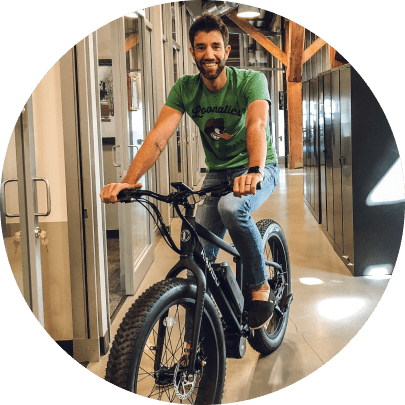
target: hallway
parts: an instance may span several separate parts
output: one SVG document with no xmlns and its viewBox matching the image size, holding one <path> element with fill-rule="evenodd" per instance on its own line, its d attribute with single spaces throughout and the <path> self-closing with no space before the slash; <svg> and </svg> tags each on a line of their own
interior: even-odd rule
<svg viewBox="0 0 405 405">
<path fill-rule="evenodd" d="M 289 248 L 292 276 L 292 291 L 294 295 L 287 332 L 280 348 L 270 356 L 262 357 L 248 346 L 247 353 L 242 360 L 228 359 L 226 381 L 223 403 L 230 403 L 254 398 L 274 392 L 292 384 L 312 373 L 332 358 L 352 339 L 367 320 L 378 303 L 390 278 L 374 279 L 367 277 L 353 277 L 349 271 L 342 263 L 327 240 L 316 221 L 305 205 L 303 198 L 303 170 L 282 169 L 280 173 L 280 182 L 276 190 L 266 203 L 252 215 L 256 221 L 263 218 L 272 218 L 280 224 L 286 235 Z M 151 285 L 163 278 L 165 274 L 177 261 L 177 257 L 161 239 L 156 250 L 156 257 L 136 296 L 128 298 L 112 323 L 112 338 L 123 316 L 139 294 Z M 108 356 L 104 356 L 100 362 L 88 364 L 87 368 L 95 374 L 103 378 Z M 179 238 L 179 220 L 174 220 L 172 224 L 172 232 L 177 243 Z M 225 261 L 229 258 L 225 254 L 219 256 L 218 260 Z"/>
</svg>

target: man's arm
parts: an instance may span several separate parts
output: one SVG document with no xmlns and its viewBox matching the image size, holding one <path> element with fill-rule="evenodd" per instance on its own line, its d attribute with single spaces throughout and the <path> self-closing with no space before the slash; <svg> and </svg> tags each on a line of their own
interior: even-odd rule
<svg viewBox="0 0 405 405">
<path fill-rule="evenodd" d="M 118 201 L 116 197 L 121 190 L 127 188 L 139 188 L 143 185 L 137 182 L 155 163 L 165 147 L 167 142 L 174 132 L 178 125 L 182 116 L 181 112 L 165 105 L 161 111 L 153 129 L 149 132 L 144 142 L 132 162 L 127 174 L 121 183 L 112 183 L 105 186 L 100 194 L 101 200 L 106 203 L 114 203 Z"/>
<path fill-rule="evenodd" d="M 249 159 L 249 167 L 259 166 L 262 170 L 265 166 L 267 152 L 266 125 L 268 120 L 269 108 L 268 101 L 264 100 L 256 100 L 249 104 L 247 112 L 245 124 L 246 128 L 246 140 Z M 264 179 L 260 173 L 253 173 L 241 176 L 235 179 L 233 192 L 235 196 L 240 197 L 243 195 L 254 194 L 256 193 L 256 184 Z"/>
</svg>

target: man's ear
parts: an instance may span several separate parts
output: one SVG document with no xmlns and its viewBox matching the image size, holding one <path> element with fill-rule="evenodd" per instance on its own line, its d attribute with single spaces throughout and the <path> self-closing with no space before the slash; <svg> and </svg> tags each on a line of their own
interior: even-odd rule
<svg viewBox="0 0 405 405">
<path fill-rule="evenodd" d="M 227 60 L 229 56 L 229 54 L 231 50 L 231 46 L 229 45 L 228 44 L 225 48 L 225 60 Z"/>
<path fill-rule="evenodd" d="M 194 50 L 192 46 L 191 45 L 189 49 L 192 56 L 195 61 L 195 59 Z"/>
</svg>

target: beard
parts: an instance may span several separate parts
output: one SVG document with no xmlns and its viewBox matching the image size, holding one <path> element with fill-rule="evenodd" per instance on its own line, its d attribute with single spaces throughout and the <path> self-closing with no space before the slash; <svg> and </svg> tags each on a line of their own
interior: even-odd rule
<svg viewBox="0 0 405 405">
<path fill-rule="evenodd" d="M 201 74 L 207 79 L 210 80 L 214 80 L 219 77 L 220 73 L 221 74 L 225 67 L 225 64 L 226 60 L 224 56 L 222 59 L 218 59 L 211 61 L 204 60 L 196 61 L 196 65 Z M 208 63 L 213 62 L 217 63 L 217 68 L 215 69 L 209 69 L 205 67 L 204 62 Z"/>
</svg>

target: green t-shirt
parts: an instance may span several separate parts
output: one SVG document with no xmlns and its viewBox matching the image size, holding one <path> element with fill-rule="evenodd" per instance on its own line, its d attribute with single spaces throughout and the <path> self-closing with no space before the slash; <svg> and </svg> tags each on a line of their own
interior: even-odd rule
<svg viewBox="0 0 405 405">
<path fill-rule="evenodd" d="M 200 74 L 183 76 L 175 83 L 165 104 L 183 113 L 187 112 L 199 128 L 206 157 L 206 163 L 209 170 L 217 170 L 226 169 L 248 165 L 248 157 L 246 143 L 246 131 L 245 122 L 248 105 L 255 100 L 262 99 L 266 100 L 270 103 L 267 80 L 263 73 L 255 71 L 238 69 L 231 67 L 226 67 L 227 81 L 225 85 L 220 91 L 213 93 L 208 90 L 204 83 Z M 267 148 L 266 164 L 277 162 L 276 154 L 271 141 L 269 121 L 266 126 Z"/>
</svg>

